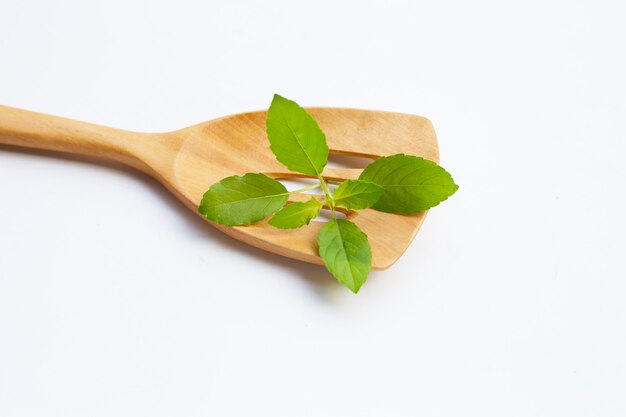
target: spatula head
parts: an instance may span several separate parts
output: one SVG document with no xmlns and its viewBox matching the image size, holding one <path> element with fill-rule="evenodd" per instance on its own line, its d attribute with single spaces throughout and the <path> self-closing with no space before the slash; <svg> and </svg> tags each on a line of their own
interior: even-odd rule
<svg viewBox="0 0 626 417">
<path fill-rule="evenodd" d="M 225 177 L 253 172 L 260 172 L 277 179 L 285 179 L 305 176 L 291 172 L 278 162 L 270 149 L 265 129 L 266 111 L 260 111 L 224 117 L 171 133 L 173 139 L 181 144 L 174 161 L 168 184 L 185 203 L 196 212 L 203 195 L 210 186 Z M 400 153 L 415 155 L 437 162 L 439 158 L 437 142 L 433 127 L 429 120 L 418 116 L 388 112 L 330 108 L 307 108 L 311 115 L 315 118 L 326 135 L 331 154 L 355 155 L 374 158 Z M 347 218 L 354 222 L 368 235 L 372 250 L 372 268 L 384 269 L 392 265 L 405 251 L 415 236 L 425 217 L 426 212 L 413 215 L 389 214 L 370 209 L 347 213 Z M 313 221 L 307 226 L 292 230 L 283 230 L 272 227 L 264 221 L 250 226 L 229 227 L 211 223 L 225 233 L 243 242 L 280 255 L 316 264 L 323 264 L 317 249 L 316 238 L 323 222 Z M 338 180 L 357 178 L 362 170 L 354 168 L 327 168 L 323 174 L 324 178 Z M 311 196 L 304 194 L 291 195 L 291 201 L 303 201 Z"/>
</svg>

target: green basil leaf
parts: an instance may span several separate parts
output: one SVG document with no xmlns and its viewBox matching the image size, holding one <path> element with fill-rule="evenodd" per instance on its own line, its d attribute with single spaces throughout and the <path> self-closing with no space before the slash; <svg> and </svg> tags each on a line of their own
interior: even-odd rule
<svg viewBox="0 0 626 417">
<path fill-rule="evenodd" d="M 334 191 L 333 196 L 336 205 L 352 210 L 366 209 L 374 205 L 383 193 L 383 188 L 375 183 L 361 180 L 347 180 L 340 184 L 338 188 Z"/>
<path fill-rule="evenodd" d="M 296 202 L 285 206 L 279 211 L 269 220 L 269 224 L 280 229 L 293 229 L 301 227 L 310 223 L 310 221 L 318 215 L 322 207 L 323 203 L 315 198 L 311 198 L 308 202 Z"/>
<path fill-rule="evenodd" d="M 294 102 L 275 94 L 267 114 L 266 128 L 272 151 L 275 155 L 278 161 L 285 165 L 289 170 L 319 177 L 327 163 L 329 151 L 325 135 L 316 122 L 304 109 Z"/>
<path fill-rule="evenodd" d="M 230 226 L 251 224 L 261 220 L 280 209 L 288 199 L 289 192 L 281 183 L 262 174 L 248 173 L 243 176 L 234 176 L 228 177 L 213 185 L 204 195 L 198 211 L 209 220 L 221 224 Z"/>
<path fill-rule="evenodd" d="M 359 179 L 373 182 L 383 187 L 384 191 L 382 195 L 373 207 L 378 210 L 388 212 L 410 214 L 426 210 L 437 205 L 456 192 L 458 188 L 451 176 L 445 169 L 433 162 L 420 157 L 398 154 L 392 156 L 382 157 L 367 166 L 361 174 Z"/>
<path fill-rule="evenodd" d="M 366 280 L 371 268 L 371 248 L 365 233 L 360 230 L 356 224 L 344 219 L 331 219 L 321 229 L 317 239 L 319 247 L 319 253 L 327 268 L 338 281 L 355 293 L 357 293 L 362 285 Z"/>
</svg>

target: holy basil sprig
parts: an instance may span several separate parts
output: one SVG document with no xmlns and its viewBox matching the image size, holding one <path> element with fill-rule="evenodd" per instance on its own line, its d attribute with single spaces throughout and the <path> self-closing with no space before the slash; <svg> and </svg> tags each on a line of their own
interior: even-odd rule
<svg viewBox="0 0 626 417">
<path fill-rule="evenodd" d="M 332 193 L 321 174 L 328 161 L 329 150 L 324 133 L 310 114 L 296 103 L 278 95 L 274 95 L 267 117 L 266 128 L 271 150 L 279 161 L 290 170 L 316 178 L 320 182 L 304 189 L 290 192 L 279 182 L 263 174 L 255 173 L 228 177 L 215 184 L 204 194 L 198 211 L 209 220 L 227 226 L 248 225 L 270 217 L 268 224 L 281 229 L 295 229 L 309 224 L 317 216 L 324 205 L 331 211 L 332 217 L 321 229 L 317 239 L 319 254 L 328 269 L 340 283 L 356 293 L 366 280 L 371 268 L 371 248 L 366 234 L 352 221 L 336 218 L 336 207 L 354 210 L 370 208 L 391 213 L 411 214 L 426 210 L 437 205 L 456 192 L 458 188 L 447 171 L 435 163 L 420 157 L 400 154 L 379 158 L 365 168 L 358 179 L 343 181 Z M 309 201 L 287 204 L 290 194 L 320 187 L 324 192 L 324 201 L 312 197 Z"/>
</svg>

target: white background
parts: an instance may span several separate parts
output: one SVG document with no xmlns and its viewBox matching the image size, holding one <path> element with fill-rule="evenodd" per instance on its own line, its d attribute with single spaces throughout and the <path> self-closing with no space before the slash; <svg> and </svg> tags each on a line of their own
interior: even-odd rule
<svg viewBox="0 0 626 417">
<path fill-rule="evenodd" d="M 443 164 L 462 187 L 454 197 L 432 211 L 412 246 L 391 270 L 373 273 L 357 297 L 336 283 L 324 269 L 266 254 L 224 236 L 203 222 L 149 178 L 117 164 L 0 147 L 0 416 L 568 416 L 626 416 L 626 269 L 624 265 L 625 216 L 626 14 L 621 1 L 395 1 L 367 2 L 228 1 L 210 2 L 1 0 L 0 7 L 0 103 L 131 130 L 164 132 L 236 112 L 267 108 L 274 91 L 307 105 L 325 105 L 406 112 L 430 117 L 438 133 Z"/>
</svg>

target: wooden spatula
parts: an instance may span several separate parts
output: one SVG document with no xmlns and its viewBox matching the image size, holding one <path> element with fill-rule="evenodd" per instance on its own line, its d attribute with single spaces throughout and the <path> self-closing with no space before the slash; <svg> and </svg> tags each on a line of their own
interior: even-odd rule
<svg viewBox="0 0 626 417">
<path fill-rule="evenodd" d="M 265 130 L 266 112 L 262 111 L 227 116 L 173 132 L 163 133 L 136 133 L 8 107 L 0 106 L 0 144 L 89 155 L 115 160 L 139 169 L 159 181 L 196 213 L 203 194 L 212 184 L 227 176 L 244 174 L 248 172 L 260 172 L 277 179 L 283 179 L 306 176 L 290 172 L 276 160 L 270 149 Z M 431 122 L 419 116 L 377 111 L 331 108 L 307 108 L 326 134 L 331 153 L 375 158 L 381 156 L 403 153 L 416 155 L 439 163 L 437 140 Z M 372 268 L 384 269 L 392 265 L 408 247 L 425 218 L 426 212 L 413 215 L 390 214 L 368 209 L 357 212 L 347 212 L 347 217 L 354 222 L 368 235 L 372 250 Z M 314 220 L 310 225 L 294 230 L 279 230 L 263 222 L 249 226 L 229 227 L 211 223 L 221 231 L 241 241 L 270 252 L 311 263 L 324 264 L 317 252 L 316 237 L 323 223 Z M 356 179 L 362 170 L 327 168 L 322 175 L 328 180 Z M 294 194 L 291 201 L 302 201 L 311 197 L 303 194 Z"/>
</svg>

